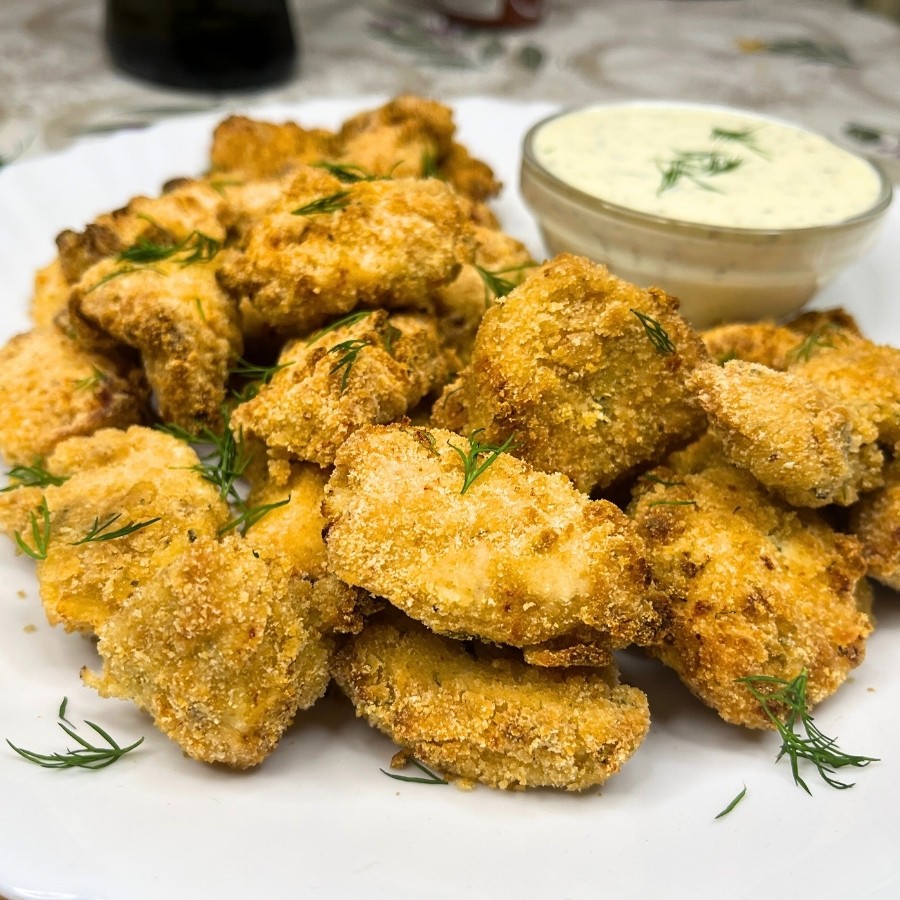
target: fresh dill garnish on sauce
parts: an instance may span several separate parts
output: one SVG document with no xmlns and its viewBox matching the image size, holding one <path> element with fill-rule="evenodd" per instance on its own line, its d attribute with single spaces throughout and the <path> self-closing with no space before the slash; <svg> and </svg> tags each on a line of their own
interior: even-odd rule
<svg viewBox="0 0 900 900">
<path fill-rule="evenodd" d="M 76 749 L 67 749 L 65 753 L 42 754 L 16 746 L 8 738 L 6 742 L 12 750 L 28 761 L 45 768 L 60 769 L 82 768 L 95 770 L 107 767 L 139 746 L 144 741 L 143 737 L 128 746 L 122 747 L 100 726 L 88 720 L 83 721 L 105 742 L 105 746 L 93 744 L 76 733 L 76 728 L 65 716 L 67 700 L 64 696 L 58 711 L 58 725 L 65 733 L 80 746 Z"/>
<path fill-rule="evenodd" d="M 344 190 L 319 198 L 296 209 L 291 212 L 292 215 L 305 216 L 324 214 L 329 214 L 343 209 L 349 205 L 350 201 L 350 195 L 349 191 Z"/>
<path fill-rule="evenodd" d="M 746 795 L 747 791 L 746 785 L 744 785 L 738 793 L 723 810 L 722 810 L 713 818 L 719 819 L 727 815 L 743 800 Z"/>
<path fill-rule="evenodd" d="M 510 434 L 502 444 L 498 445 L 482 443 L 477 436 L 485 430 L 481 428 L 471 432 L 468 437 L 469 448 L 465 451 L 448 441 L 448 445 L 461 458 L 464 468 L 464 477 L 463 484 L 460 494 L 464 494 L 475 481 L 501 454 L 509 451 L 515 447 L 515 434 Z M 481 456 L 486 456 L 483 462 L 478 462 Z"/>
<path fill-rule="evenodd" d="M 390 772 L 381 768 L 380 772 L 393 779 L 409 783 L 414 783 L 438 785 L 445 785 L 449 782 L 444 779 L 411 757 L 408 761 L 425 774 L 424 777 L 418 776 L 408 776 Z"/>
<path fill-rule="evenodd" d="M 46 497 L 42 497 L 38 510 L 40 514 L 40 522 L 34 511 L 30 511 L 31 532 L 33 547 L 26 543 L 19 531 L 14 531 L 14 540 L 21 551 L 35 560 L 46 560 L 49 545 L 51 528 L 50 521 L 50 513 Z"/>
<path fill-rule="evenodd" d="M 634 314 L 643 326 L 648 338 L 656 351 L 662 355 L 669 355 L 676 353 L 676 347 L 663 327 L 657 320 L 645 314 L 638 310 L 632 308 L 630 311 Z"/>
<path fill-rule="evenodd" d="M 95 517 L 93 524 L 87 533 L 77 541 L 72 542 L 72 546 L 93 542 L 101 542 L 113 540 L 127 536 L 160 520 L 159 516 L 140 522 L 130 522 L 126 525 L 113 531 L 107 530 L 121 518 L 122 513 L 114 513 L 101 522 L 99 517 Z"/>
<path fill-rule="evenodd" d="M 804 759 L 812 762 L 821 778 L 830 786 L 837 789 L 847 789 L 854 785 L 834 778 L 835 769 L 846 767 L 864 767 L 879 759 L 866 756 L 848 754 L 838 748 L 836 739 L 828 737 L 819 730 L 810 714 L 807 695 L 808 673 L 805 669 L 791 681 L 763 675 L 749 676 L 737 679 L 737 683 L 743 684 L 760 705 L 767 718 L 772 722 L 782 739 L 782 746 L 776 758 L 789 757 L 794 782 L 810 795 L 811 791 L 799 772 L 799 760 Z M 805 737 L 794 730 L 798 724 L 804 729 Z"/>
<path fill-rule="evenodd" d="M 13 482 L 0 489 L 0 494 L 24 487 L 35 487 L 60 486 L 68 480 L 69 476 L 57 476 L 44 469 L 40 460 L 36 460 L 31 466 L 17 465 L 6 472 L 6 476 Z"/>
<path fill-rule="evenodd" d="M 744 129 L 728 129 L 717 127 L 711 129 L 710 137 L 715 141 L 719 141 L 739 143 L 744 146 L 749 150 L 768 160 L 768 154 L 757 144 L 755 136 L 760 127 L 748 127 Z"/>
</svg>

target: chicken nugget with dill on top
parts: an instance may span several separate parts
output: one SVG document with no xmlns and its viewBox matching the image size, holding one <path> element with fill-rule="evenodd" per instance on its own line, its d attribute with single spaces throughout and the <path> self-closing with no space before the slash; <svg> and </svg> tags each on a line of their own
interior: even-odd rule
<svg viewBox="0 0 900 900">
<path fill-rule="evenodd" d="M 757 701 L 737 679 L 761 675 L 790 681 L 806 670 L 810 703 L 817 703 L 835 691 L 864 658 L 866 638 L 872 629 L 869 607 L 871 592 L 864 577 L 866 569 L 858 540 L 835 532 L 815 510 L 796 510 L 767 493 L 751 474 L 726 462 L 718 443 L 709 435 L 638 480 L 629 512 L 645 541 L 654 578 L 669 598 L 670 625 L 650 651 L 675 671 L 692 692 L 729 722 L 755 728 L 773 728 Z"/>
<path fill-rule="evenodd" d="M 382 597 L 442 635 L 471 636 L 520 647 L 559 649 L 559 640 L 609 648 L 654 642 L 662 623 L 659 605 L 661 597 L 650 576 L 644 543 L 627 517 L 607 501 L 592 501 L 576 490 L 564 476 L 541 473 L 496 446 L 480 444 L 478 434 L 467 439 L 447 431 L 398 424 L 360 428 L 339 450 L 324 502 L 328 567 L 340 579 Z"/>
<path fill-rule="evenodd" d="M 862 551 L 867 563 L 869 576 L 895 590 L 900 591 L 900 455 L 885 467 L 885 482 L 882 488 L 865 496 L 850 510 L 850 530 L 862 543 Z"/>
<path fill-rule="evenodd" d="M 695 405 L 685 379 L 696 364 L 709 358 L 700 339 L 677 313 L 677 301 L 656 289 L 644 290 L 615 277 L 603 266 L 577 256 L 563 254 L 531 272 L 520 286 L 494 303 L 482 319 L 469 366 L 433 410 L 435 424 L 470 431 L 483 428 L 485 441 L 498 442 L 514 431 L 518 437 L 514 453 L 543 472 L 562 472 L 583 492 L 606 488 L 700 432 L 704 428 L 703 412 Z M 445 419 L 444 408 L 451 390 L 453 399 Z"/>
<path fill-rule="evenodd" d="M 393 610 L 369 621 L 361 633 L 344 644 L 333 661 L 333 675 L 360 715 L 420 761 L 458 779 L 511 790 L 545 786 L 577 791 L 601 784 L 620 769 L 641 743 L 650 725 L 647 699 L 640 690 L 620 683 L 615 668 L 542 669 L 525 664 L 515 652 L 473 642 L 459 642 L 433 633 Z"/>
</svg>

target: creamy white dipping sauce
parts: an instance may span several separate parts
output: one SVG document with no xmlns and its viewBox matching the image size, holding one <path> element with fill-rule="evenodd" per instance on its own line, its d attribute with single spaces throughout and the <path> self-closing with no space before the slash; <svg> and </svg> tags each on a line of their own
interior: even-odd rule
<svg viewBox="0 0 900 900">
<path fill-rule="evenodd" d="M 613 204 L 662 217 L 718 226 L 764 229 L 800 228 L 840 222 L 869 210 L 881 194 L 881 181 L 873 166 L 816 134 L 780 122 L 713 108 L 642 105 L 624 105 L 583 109 L 548 121 L 536 133 L 531 146 L 536 160 L 558 179 L 585 193 Z"/>
</svg>

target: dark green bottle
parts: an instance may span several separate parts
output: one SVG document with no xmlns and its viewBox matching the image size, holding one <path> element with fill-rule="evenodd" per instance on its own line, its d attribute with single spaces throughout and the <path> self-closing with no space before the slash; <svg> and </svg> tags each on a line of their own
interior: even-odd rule
<svg viewBox="0 0 900 900">
<path fill-rule="evenodd" d="M 113 64 L 124 72 L 144 80 L 172 87 L 205 91 L 253 90 L 286 81 L 294 74 L 298 49 L 286 0 L 106 0 L 105 39 Z"/>
</svg>

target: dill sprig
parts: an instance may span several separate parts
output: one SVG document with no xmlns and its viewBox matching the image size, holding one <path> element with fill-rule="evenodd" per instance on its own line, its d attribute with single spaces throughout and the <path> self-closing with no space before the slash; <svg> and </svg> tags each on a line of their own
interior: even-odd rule
<svg viewBox="0 0 900 900">
<path fill-rule="evenodd" d="M 194 230 L 181 241 L 174 244 L 163 244 L 141 237 L 133 244 L 119 253 L 116 257 L 118 261 L 140 266 L 149 265 L 156 262 L 174 259 L 183 267 L 200 262 L 207 262 L 213 259 L 221 249 L 221 242 L 198 230 Z"/>
<path fill-rule="evenodd" d="M 205 427 L 199 432 L 194 434 L 179 426 L 172 424 L 157 426 L 163 431 L 176 438 L 192 444 L 198 443 L 210 445 L 211 450 L 205 455 L 191 468 L 199 472 L 203 478 L 216 486 L 222 499 L 230 502 L 243 509 L 245 504 L 237 489 L 237 482 L 243 476 L 253 456 L 247 451 L 242 430 L 238 431 L 237 435 L 231 430 L 228 413 L 223 411 L 224 425 L 220 435 Z"/>
<path fill-rule="evenodd" d="M 113 531 L 106 530 L 121 518 L 122 513 L 114 513 L 101 522 L 99 517 L 95 517 L 93 524 L 87 533 L 77 541 L 72 542 L 72 546 L 93 542 L 104 542 L 127 536 L 160 520 L 159 516 L 140 522 L 130 522 L 126 525 Z"/>
<path fill-rule="evenodd" d="M 643 474 L 639 480 L 646 480 L 664 487 L 685 486 L 685 481 L 668 481 L 648 473 Z"/>
<path fill-rule="evenodd" d="M 352 325 L 372 314 L 373 310 L 358 310 L 336 320 L 330 324 L 315 332 L 307 338 L 306 344 L 310 345 L 314 343 L 324 336 L 340 328 Z"/>
<path fill-rule="evenodd" d="M 421 161 L 421 178 L 441 178 L 438 159 L 435 151 L 426 150 L 422 152 Z"/>
<path fill-rule="evenodd" d="M 464 468 L 464 480 L 460 495 L 465 494 L 474 481 L 503 453 L 507 452 L 515 447 L 515 433 L 511 434 L 502 444 L 498 445 L 482 443 L 477 436 L 485 430 L 481 428 L 471 432 L 468 437 L 469 448 L 466 452 L 448 441 L 448 445 L 462 460 Z M 487 457 L 483 462 L 479 462 L 479 458 L 483 456 Z"/>
<path fill-rule="evenodd" d="M 76 390 L 87 390 L 92 389 L 97 386 L 108 380 L 109 375 L 94 365 L 92 368 L 92 374 L 82 379 L 76 380 L 74 386 Z"/>
<path fill-rule="evenodd" d="M 658 321 L 638 310 L 632 308 L 630 311 L 636 316 L 643 326 L 648 338 L 656 351 L 662 355 L 668 355 L 676 353 L 676 347 L 663 327 Z"/>
<path fill-rule="evenodd" d="M 371 345 L 371 341 L 364 339 L 352 339 L 338 343 L 330 348 L 328 352 L 343 354 L 331 368 L 329 373 L 334 374 L 342 370 L 340 390 L 342 394 L 347 386 L 350 373 L 355 364 L 362 349 Z"/>
<path fill-rule="evenodd" d="M 257 523 L 270 511 L 286 505 L 290 502 L 291 495 L 280 501 L 245 508 L 240 514 L 232 519 L 218 530 L 217 534 L 221 535 L 236 529 L 244 536 L 247 530 Z"/>
<path fill-rule="evenodd" d="M 648 503 L 648 508 L 662 505 L 675 506 L 691 506 L 698 507 L 696 500 L 657 500 Z"/>
<path fill-rule="evenodd" d="M 35 487 L 60 486 L 68 480 L 69 476 L 57 476 L 44 469 L 39 458 L 30 466 L 16 465 L 5 473 L 8 479 L 16 483 L 11 483 L 0 489 L 0 493 L 12 491 L 24 487 Z"/>
<path fill-rule="evenodd" d="M 23 553 L 36 560 L 46 560 L 49 545 L 51 528 L 50 521 L 50 513 L 46 497 L 42 497 L 38 510 L 40 514 L 40 523 L 34 511 L 30 511 L 31 532 L 33 547 L 26 543 L 19 531 L 14 531 L 14 538 L 17 545 Z"/>
<path fill-rule="evenodd" d="M 683 179 L 687 179 L 701 189 L 714 192 L 721 193 L 720 189 L 709 183 L 706 179 L 730 172 L 744 164 L 744 158 L 726 155 L 717 150 L 705 150 L 701 151 L 677 151 L 672 158 L 664 163 L 658 160 L 657 166 L 661 174 L 661 180 L 657 190 L 657 196 L 673 188 Z"/>
<path fill-rule="evenodd" d="M 349 205 L 350 201 L 350 191 L 343 190 L 319 198 L 296 209 L 291 212 L 292 215 L 307 216 L 333 213 L 342 209 Z"/>
<path fill-rule="evenodd" d="M 488 307 L 493 299 L 505 297 L 518 286 L 518 282 L 504 276 L 510 273 L 516 273 L 528 268 L 534 267 L 535 263 L 530 262 L 492 271 L 476 264 L 474 267 L 484 285 L 485 303 Z"/>
<path fill-rule="evenodd" d="M 232 394 L 240 403 L 247 402 L 257 395 L 261 387 L 268 384 L 277 372 L 294 365 L 293 361 L 266 366 L 253 363 L 239 357 L 233 367 L 229 369 L 229 376 L 245 379 L 249 382 L 239 391 L 233 389 Z"/>
<path fill-rule="evenodd" d="M 380 180 L 388 180 L 392 178 L 392 174 L 381 175 L 374 173 L 362 166 L 350 163 L 337 163 L 325 161 L 321 161 L 313 164 L 314 167 L 324 169 L 343 183 L 350 184 Z"/>
<path fill-rule="evenodd" d="M 833 338 L 841 334 L 837 324 L 827 322 L 815 328 L 807 335 L 803 341 L 788 352 L 788 357 L 793 361 L 809 361 L 814 353 L 820 349 L 835 349 Z"/>
<path fill-rule="evenodd" d="M 759 703 L 767 718 L 773 723 L 782 739 L 782 746 L 775 761 L 785 756 L 789 758 L 793 777 L 796 784 L 811 794 L 809 787 L 799 773 L 799 760 L 804 759 L 812 762 L 821 778 L 830 786 L 837 789 L 851 788 L 854 784 L 840 781 L 834 777 L 835 770 L 847 766 L 864 767 L 878 758 L 849 754 L 837 748 L 836 739 L 825 736 L 816 726 L 810 713 L 807 696 L 808 674 L 805 669 L 791 681 L 764 675 L 749 676 L 737 679 Z M 799 722 L 806 736 L 801 736 L 795 729 Z"/>
<path fill-rule="evenodd" d="M 722 810 L 713 818 L 719 819 L 727 815 L 743 800 L 746 795 L 747 791 L 746 785 L 744 785 L 738 793 L 723 810 Z"/>
<path fill-rule="evenodd" d="M 136 748 L 144 741 L 143 737 L 128 746 L 122 747 L 100 726 L 88 720 L 83 721 L 105 742 L 106 746 L 97 746 L 77 734 L 74 726 L 65 717 L 67 698 L 63 698 L 58 713 L 58 726 L 80 746 L 75 749 L 67 749 L 65 753 L 42 754 L 18 747 L 7 739 L 7 743 L 11 749 L 28 761 L 45 768 L 62 769 L 83 768 L 92 770 L 105 768 Z"/>
<path fill-rule="evenodd" d="M 381 773 L 393 779 L 409 783 L 416 783 L 438 785 L 445 785 L 449 782 L 414 759 L 410 758 L 408 761 L 421 771 L 425 777 L 400 775 L 380 768 Z"/>
</svg>

